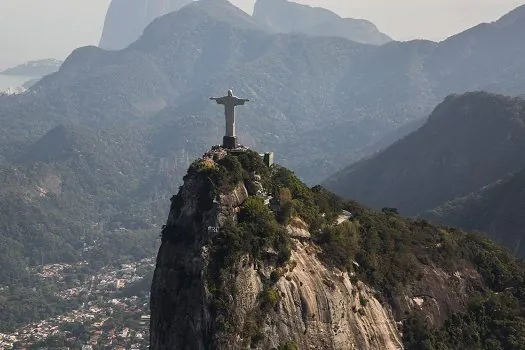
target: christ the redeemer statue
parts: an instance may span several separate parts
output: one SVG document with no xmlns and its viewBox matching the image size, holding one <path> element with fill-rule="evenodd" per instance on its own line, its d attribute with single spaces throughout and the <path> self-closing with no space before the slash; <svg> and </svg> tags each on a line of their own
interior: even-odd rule
<svg viewBox="0 0 525 350">
<path fill-rule="evenodd" d="M 211 100 L 215 100 L 217 104 L 224 105 L 225 110 L 226 128 L 226 132 L 223 138 L 223 147 L 229 149 L 233 149 L 237 148 L 237 142 L 235 130 L 235 107 L 244 104 L 250 100 L 244 99 L 234 96 L 232 90 L 229 90 L 227 96 L 222 97 L 218 98 L 210 98 Z"/>
</svg>

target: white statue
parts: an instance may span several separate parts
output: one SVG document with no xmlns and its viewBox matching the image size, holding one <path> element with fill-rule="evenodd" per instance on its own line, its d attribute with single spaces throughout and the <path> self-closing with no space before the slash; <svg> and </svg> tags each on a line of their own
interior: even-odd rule
<svg viewBox="0 0 525 350">
<path fill-rule="evenodd" d="M 216 98 L 209 98 L 217 102 L 217 104 L 224 105 L 225 109 L 226 129 L 225 137 L 223 141 L 225 148 L 235 148 L 236 144 L 235 121 L 235 107 L 244 104 L 250 100 L 244 99 L 234 96 L 232 90 L 229 90 L 227 96 Z"/>
</svg>

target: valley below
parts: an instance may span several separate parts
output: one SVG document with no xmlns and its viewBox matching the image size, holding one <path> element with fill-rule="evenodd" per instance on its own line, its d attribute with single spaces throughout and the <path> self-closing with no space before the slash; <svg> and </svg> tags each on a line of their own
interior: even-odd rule
<svg viewBox="0 0 525 350">
<path fill-rule="evenodd" d="M 70 348 L 114 349 L 122 347 L 126 349 L 148 349 L 149 337 L 149 288 L 153 271 L 154 263 L 153 258 L 146 258 L 139 261 L 117 265 L 109 265 L 91 272 L 89 263 L 85 261 L 74 264 L 58 264 L 45 265 L 30 269 L 27 273 L 34 279 L 38 279 L 43 283 L 53 285 L 54 293 L 58 300 L 57 304 L 65 304 L 65 311 L 9 331 L 0 331 L 0 347 L 4 349 L 12 348 L 16 349 L 27 348 L 31 349 L 44 348 L 56 349 L 69 347 Z M 0 286 L 0 298 L 10 290 L 11 286 Z"/>
</svg>

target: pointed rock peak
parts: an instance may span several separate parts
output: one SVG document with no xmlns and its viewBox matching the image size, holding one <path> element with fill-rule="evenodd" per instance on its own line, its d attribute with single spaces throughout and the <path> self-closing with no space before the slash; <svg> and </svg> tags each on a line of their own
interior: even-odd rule
<svg viewBox="0 0 525 350">
<path fill-rule="evenodd" d="M 156 18 L 175 11 L 192 2 L 192 0 L 112 0 L 106 16 L 103 32 L 99 46 L 104 49 L 113 50 L 119 50 L 124 48 L 139 38 L 145 28 Z"/>
</svg>

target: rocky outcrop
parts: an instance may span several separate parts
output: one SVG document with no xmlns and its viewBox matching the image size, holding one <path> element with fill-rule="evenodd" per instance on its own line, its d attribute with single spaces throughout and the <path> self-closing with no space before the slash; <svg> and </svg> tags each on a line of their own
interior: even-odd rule
<svg viewBox="0 0 525 350">
<path fill-rule="evenodd" d="M 217 283 L 212 281 L 210 274 L 211 266 L 222 263 L 214 259 L 214 237 L 230 222 L 235 222 L 241 206 L 249 198 L 246 183 L 240 183 L 228 192 L 211 195 L 207 180 L 188 174 L 178 195 L 172 199 L 172 206 L 163 235 L 163 242 L 159 252 L 151 292 L 151 349 L 242 349 L 250 345 L 258 349 L 272 349 L 287 343 L 294 343 L 301 349 L 402 349 L 401 336 L 389 306 L 381 303 L 373 290 L 347 273 L 325 265 L 318 257 L 319 249 L 309 238 L 310 234 L 298 218 L 293 219 L 288 231 L 299 238 L 291 238 L 291 256 L 285 266 L 278 266 L 272 257 L 275 253 L 271 248 L 266 251 L 268 259 L 256 259 L 245 253 L 230 263 L 230 267 L 221 275 L 224 290 L 220 299 L 221 307 L 227 309 L 230 328 L 224 326 L 217 312 Z M 223 157 L 223 153 L 215 152 L 215 157 L 206 156 L 201 162 L 201 167 L 214 167 L 212 159 Z M 265 293 L 272 293 L 275 303 L 261 312 Z M 268 280 L 274 280 L 272 287 L 268 287 Z"/>
<path fill-rule="evenodd" d="M 257 344 L 257 349 L 272 349 L 288 342 L 293 342 L 301 349 L 402 349 L 401 336 L 388 305 L 384 306 L 375 298 L 373 290 L 360 282 L 352 283 L 349 274 L 324 266 L 316 257 L 314 245 L 295 241 L 292 253 L 292 265 L 276 285 L 280 298 L 278 305 L 267 316 L 261 331 L 264 336 Z M 210 309 L 211 297 L 207 284 L 199 270 L 204 268 L 206 249 L 201 250 L 200 255 L 189 259 L 187 263 L 194 266 L 192 270 L 181 273 L 178 269 L 179 263 L 174 261 L 179 255 L 172 245 L 165 245 L 159 254 L 163 259 L 158 261 L 152 292 L 152 311 L 151 349 L 240 349 L 245 347 L 246 340 L 240 331 L 248 325 L 252 311 L 257 310 L 259 295 L 263 292 L 265 273 L 269 273 L 271 267 L 263 267 L 245 257 L 237 262 L 236 273 L 231 280 L 236 294 L 231 296 L 230 305 L 232 316 L 240 326 L 233 336 L 229 334 L 219 339 L 213 340 L 212 325 L 214 321 Z M 161 304 L 153 303 L 162 294 Z"/>
<path fill-rule="evenodd" d="M 286 339 L 295 340 L 300 349 L 399 349 L 403 348 L 400 338 L 400 334 L 389 306 L 383 305 L 376 299 L 374 291 L 362 283 L 355 280 L 347 273 L 326 266 L 318 259 L 316 246 L 308 242 L 300 242 L 294 239 L 291 259 L 292 265 L 278 282 L 276 286 L 283 297 L 276 311 L 269 319 L 263 331 L 267 336 L 265 349 L 276 347 Z"/>
<path fill-rule="evenodd" d="M 192 2 L 192 0 L 112 0 L 106 16 L 102 35 L 99 46 L 104 49 L 113 50 L 119 50 L 124 48 L 139 38 L 145 28 L 156 18 L 175 11 Z"/>
<path fill-rule="evenodd" d="M 418 282 L 411 286 L 407 286 L 404 294 L 396 298 L 392 303 L 395 320 L 402 320 L 411 312 L 415 310 L 422 312 L 431 325 L 438 327 L 442 326 L 450 314 L 466 308 L 470 297 L 474 295 L 480 295 L 483 288 L 482 276 L 475 269 L 466 267 L 450 273 L 440 268 L 425 266 Z"/>
<path fill-rule="evenodd" d="M 151 349 L 389 349 L 417 348 L 425 338 L 430 342 L 457 342 L 455 328 L 449 321 L 452 314 L 455 320 L 480 309 L 474 303 L 505 291 L 505 298 L 521 298 L 515 283 L 522 280 L 523 266 L 501 248 L 482 237 L 445 227 L 435 227 L 423 220 L 411 220 L 400 217 L 395 210 L 372 211 L 354 202 L 344 201 L 318 186 L 310 189 L 299 181 L 290 171 L 278 166 L 268 168 L 257 153 L 249 150 L 228 152 L 217 146 L 190 166 L 178 195 L 174 196 L 167 224 L 164 228 L 151 291 Z M 509 313 L 501 317 L 510 319 L 515 317 Z M 477 328 L 476 319 L 469 320 Z"/>
</svg>

